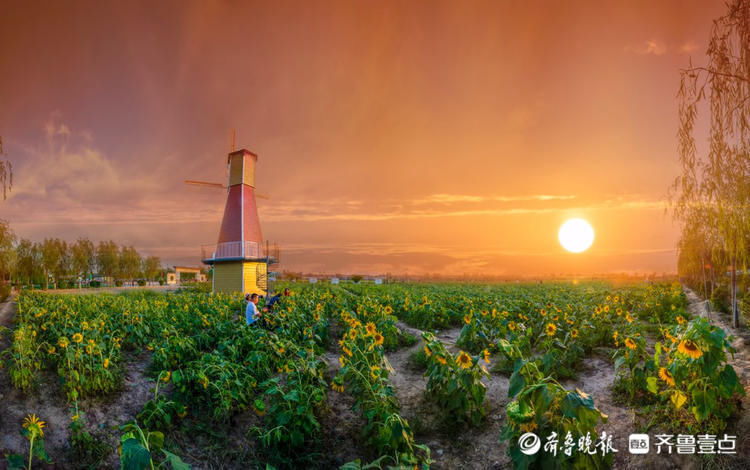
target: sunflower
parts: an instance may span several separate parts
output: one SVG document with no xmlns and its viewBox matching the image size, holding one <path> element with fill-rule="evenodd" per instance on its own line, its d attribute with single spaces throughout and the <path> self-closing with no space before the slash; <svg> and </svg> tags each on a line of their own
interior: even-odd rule
<svg viewBox="0 0 750 470">
<path fill-rule="evenodd" d="M 509 322 L 508 324 L 508 328 L 510 331 L 514 331 L 516 330 L 516 326 L 515 322 Z"/>
<path fill-rule="evenodd" d="M 106 368 L 110 367 L 109 366 L 109 362 L 110 364 L 109 358 L 105 358 L 103 365 Z"/>
<path fill-rule="evenodd" d="M 347 356 L 351 357 L 352 355 L 352 350 L 345 346 L 342 346 L 342 350 Z"/>
<path fill-rule="evenodd" d="M 616 330 L 613 334 L 613 338 L 616 342 L 617 341 L 619 333 Z"/>
<path fill-rule="evenodd" d="M 456 360 L 456 361 L 461 367 L 465 369 L 471 367 L 473 363 L 472 359 L 466 352 L 462 351 L 461 351 L 458 356 Z"/>
<path fill-rule="evenodd" d="M 545 317 L 547 313 L 548 312 L 544 309 L 541 309 L 540 311 L 540 315 L 543 317 Z"/>
<path fill-rule="evenodd" d="M 49 354 L 54 354 L 56 352 L 56 348 L 53 346 L 49 348 L 48 351 Z"/>
<path fill-rule="evenodd" d="M 374 365 L 370 367 L 370 376 L 371 376 L 373 380 L 377 380 L 379 378 L 381 369 L 378 365 Z"/>
<path fill-rule="evenodd" d="M 352 340 L 356 339 L 357 335 L 357 333 L 356 329 L 351 329 L 350 328 L 348 336 Z"/>
<path fill-rule="evenodd" d="M 44 437 L 44 433 L 43 430 L 46 425 L 45 421 L 42 421 L 34 414 L 30 415 L 27 415 L 23 422 L 23 428 L 28 430 L 32 438 L 39 437 Z"/>
<path fill-rule="evenodd" d="M 548 323 L 546 326 L 546 334 L 549 336 L 554 336 L 556 332 L 557 328 L 553 323 Z"/>
<path fill-rule="evenodd" d="M 669 371 L 665 368 L 663 367 L 659 369 L 659 377 L 672 387 L 676 386 L 675 385 L 675 381 L 673 377 Z"/>
<path fill-rule="evenodd" d="M 331 385 L 332 389 L 340 393 L 343 393 L 344 391 L 344 386 L 338 384 L 334 382 Z"/>
<path fill-rule="evenodd" d="M 426 345 L 425 344 L 424 350 L 427 357 L 429 357 L 431 356 L 431 352 L 428 346 Z"/>
<path fill-rule="evenodd" d="M 446 360 L 443 356 L 439 355 L 435 357 L 440 364 L 444 365 L 448 362 Z"/>
<path fill-rule="evenodd" d="M 169 382 L 169 381 L 171 377 L 171 371 L 166 371 L 166 374 L 161 378 L 162 382 L 166 383 Z"/>
<path fill-rule="evenodd" d="M 382 345 L 384 340 L 384 338 L 381 334 L 376 332 L 376 333 L 374 336 L 375 344 L 380 345 Z"/>
<path fill-rule="evenodd" d="M 688 356 L 692 358 L 697 359 L 701 357 L 703 353 L 693 341 L 685 339 L 681 341 L 678 347 L 679 352 Z"/>
<path fill-rule="evenodd" d="M 524 423 L 520 425 L 521 430 L 525 432 L 530 432 L 536 429 L 538 424 L 534 421 L 529 421 L 531 422 Z"/>
<path fill-rule="evenodd" d="M 370 322 L 368 322 L 365 327 L 367 334 L 367 335 L 371 335 L 375 334 L 376 330 L 376 327 L 374 323 Z"/>
<path fill-rule="evenodd" d="M 66 336 L 65 338 L 64 336 L 59 338 L 58 343 L 61 348 L 65 348 L 69 345 L 69 341 Z"/>
<path fill-rule="evenodd" d="M 89 329 L 89 325 L 88 322 L 84 321 L 81 323 L 81 327 L 84 331 Z"/>
<path fill-rule="evenodd" d="M 616 313 L 619 317 L 622 313 L 622 308 L 619 308 L 619 306 L 616 310 Z"/>
<path fill-rule="evenodd" d="M 570 334 L 572 338 L 577 338 L 579 333 L 577 329 L 572 329 L 570 333 Z"/>
<path fill-rule="evenodd" d="M 394 311 L 393 310 L 391 306 L 386 306 L 385 308 L 385 312 L 386 314 L 390 314 Z"/>
<path fill-rule="evenodd" d="M 72 340 L 76 343 L 81 343 L 83 340 L 83 336 L 79 333 L 75 333 L 72 338 Z"/>
<path fill-rule="evenodd" d="M 624 343 L 626 347 L 632 350 L 635 350 L 636 348 L 636 344 L 631 338 L 627 338 Z"/>
<path fill-rule="evenodd" d="M 464 315 L 463 319 L 465 324 L 470 324 L 471 322 L 471 316 L 469 315 Z"/>
<path fill-rule="evenodd" d="M 490 353 L 486 348 L 483 352 L 483 357 L 484 361 L 488 364 L 490 363 Z"/>
<path fill-rule="evenodd" d="M 680 325 L 684 324 L 686 320 L 681 316 L 679 314 L 676 318 L 677 323 Z"/>
</svg>

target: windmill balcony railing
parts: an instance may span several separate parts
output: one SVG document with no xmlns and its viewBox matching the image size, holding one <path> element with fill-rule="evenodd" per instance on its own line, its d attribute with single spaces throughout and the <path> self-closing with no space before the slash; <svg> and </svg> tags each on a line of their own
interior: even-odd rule
<svg viewBox="0 0 750 470">
<path fill-rule="evenodd" d="M 236 242 L 227 242 L 211 245 L 202 245 L 201 250 L 202 260 L 210 264 L 217 260 L 268 260 L 269 263 L 278 263 L 279 257 L 279 248 L 277 244 L 235 241 Z"/>
</svg>

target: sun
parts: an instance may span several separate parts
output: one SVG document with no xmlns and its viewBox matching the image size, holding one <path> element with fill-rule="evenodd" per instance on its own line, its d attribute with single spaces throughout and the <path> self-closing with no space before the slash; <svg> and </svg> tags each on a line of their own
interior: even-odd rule
<svg viewBox="0 0 750 470">
<path fill-rule="evenodd" d="M 580 253 L 588 249 L 592 244 L 594 240 L 594 231 L 592 227 L 586 220 L 578 218 L 572 218 L 563 223 L 559 230 L 558 235 L 559 241 L 563 248 L 570 252 L 576 253 Z"/>
</svg>

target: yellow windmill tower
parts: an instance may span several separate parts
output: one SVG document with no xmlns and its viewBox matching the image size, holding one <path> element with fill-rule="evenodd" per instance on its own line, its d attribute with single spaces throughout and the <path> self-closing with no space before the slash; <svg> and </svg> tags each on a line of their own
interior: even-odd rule
<svg viewBox="0 0 750 470">
<path fill-rule="evenodd" d="M 272 250 L 268 242 L 264 244 L 257 210 L 255 188 L 255 168 L 258 156 L 244 148 L 227 154 L 228 173 L 227 198 L 217 244 L 209 247 L 203 247 L 202 253 L 203 263 L 213 266 L 213 291 L 227 293 L 241 292 L 268 295 L 269 266 L 278 263 L 279 253 L 278 246 L 274 245 Z M 189 181 L 190 184 L 212 184 Z"/>
</svg>

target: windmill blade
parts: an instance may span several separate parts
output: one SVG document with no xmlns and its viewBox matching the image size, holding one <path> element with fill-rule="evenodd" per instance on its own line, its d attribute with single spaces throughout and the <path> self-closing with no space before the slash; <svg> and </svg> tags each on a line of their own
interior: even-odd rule
<svg viewBox="0 0 750 470">
<path fill-rule="evenodd" d="M 214 188 L 219 189 L 226 189 L 227 187 L 228 186 L 218 183 L 207 182 L 201 181 L 189 180 L 185 180 L 185 183 L 189 185 L 201 186 Z"/>
<path fill-rule="evenodd" d="M 212 188 L 217 189 L 226 189 L 228 186 L 218 183 L 206 182 L 202 181 L 190 180 L 185 180 L 184 182 L 189 185 L 200 186 Z M 269 200 L 271 196 L 261 193 L 256 193 L 255 196 L 259 199 Z"/>
</svg>

